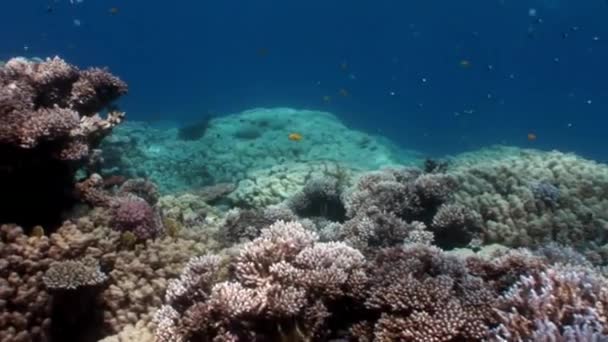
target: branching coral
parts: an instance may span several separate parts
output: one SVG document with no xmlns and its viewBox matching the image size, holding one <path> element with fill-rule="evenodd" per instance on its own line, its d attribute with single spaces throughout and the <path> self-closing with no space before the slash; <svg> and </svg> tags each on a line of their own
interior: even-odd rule
<svg viewBox="0 0 608 342">
<path fill-rule="evenodd" d="M 46 226 L 59 226 L 61 214 L 75 202 L 69 191 L 73 188 L 76 167 L 85 165 L 92 150 L 104 136 L 123 120 L 124 113 L 111 110 L 105 120 L 97 113 L 127 91 L 126 84 L 106 71 L 99 69 L 80 70 L 56 57 L 42 62 L 34 62 L 19 58 L 9 60 L 0 70 L 0 153 L 3 157 L 0 163 L 0 186 L 4 194 L 0 200 L 0 205 L 3 209 L 0 218 L 1 222 L 15 222 L 28 227 L 38 224 Z M 36 211 L 36 215 L 31 215 L 31 211 Z"/>
<path fill-rule="evenodd" d="M 341 243 L 318 243 L 316 233 L 305 230 L 299 223 L 279 221 L 262 231 L 260 237 L 244 245 L 239 255 L 230 263 L 235 272 L 225 281 L 212 285 L 211 281 L 217 278 L 217 259 L 208 256 L 192 260 L 180 279 L 172 283 L 167 296 L 168 304 L 157 313 L 157 338 L 162 341 L 230 339 L 237 340 L 272 340 L 294 338 L 321 338 L 325 333 L 324 327 L 329 314 L 326 307 L 344 298 L 354 289 L 353 285 L 361 282 L 360 276 L 364 266 L 364 258 L 359 252 Z"/>
<path fill-rule="evenodd" d="M 0 143 L 19 148 L 32 149 L 44 142 L 57 142 L 50 152 L 59 159 L 77 160 L 85 156 L 88 151 L 87 141 L 92 138 L 97 139 L 119 122 L 122 114 L 113 112 L 107 120 L 103 120 L 96 114 L 127 91 L 126 84 L 106 71 L 101 69 L 79 70 L 56 57 L 43 62 L 37 63 L 18 58 L 10 60 L 0 70 L 0 109 L 2 120 L 0 131 Z M 68 151 L 76 151 L 81 152 L 73 154 Z"/>
<path fill-rule="evenodd" d="M 484 337 L 492 318 L 492 304 L 494 300 L 494 294 L 481 279 L 468 274 L 464 263 L 457 258 L 448 256 L 436 248 L 417 245 L 410 245 L 405 248 L 388 250 L 380 254 L 374 264 L 375 268 L 371 273 L 370 280 L 372 284 L 365 304 L 370 310 L 379 312 L 379 317 L 374 324 L 374 341 L 435 341 L 478 340 Z"/>
<path fill-rule="evenodd" d="M 419 169 L 387 169 L 362 175 L 356 185 L 344 193 L 343 198 L 347 210 L 346 214 L 348 219 L 334 232 L 334 238 L 343 239 L 361 249 L 396 246 L 407 240 L 429 243 L 432 239 L 430 233 L 420 234 L 428 228 L 435 233 L 435 242 L 443 247 L 454 247 L 465 246 L 475 237 L 477 214 L 471 210 L 449 203 L 451 193 L 456 187 L 455 179 L 449 175 L 438 173 L 423 174 Z"/>
<path fill-rule="evenodd" d="M 493 339 L 503 341 L 510 340 L 598 341 L 608 340 L 608 329 L 606 325 L 608 317 L 608 281 L 596 274 L 590 269 L 568 266 L 554 266 L 544 271 L 528 276 L 523 276 L 500 300 L 497 308 L 501 324 L 493 332 Z"/>
</svg>

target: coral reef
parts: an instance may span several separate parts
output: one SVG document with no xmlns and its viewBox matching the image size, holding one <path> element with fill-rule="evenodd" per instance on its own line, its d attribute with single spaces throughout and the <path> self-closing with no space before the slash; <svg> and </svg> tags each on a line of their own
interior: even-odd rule
<svg viewBox="0 0 608 342">
<path fill-rule="evenodd" d="M 0 186 L 4 194 L 0 199 L 0 205 L 3 209 L 0 218 L 0 222 L 12 222 L 29 227 L 39 224 L 46 226 L 60 225 L 62 212 L 70 208 L 74 201 L 69 191 L 73 186 L 76 167 L 85 165 L 93 149 L 122 120 L 124 113 L 110 110 L 104 120 L 98 113 L 127 91 L 126 84 L 106 71 L 96 68 L 81 70 L 56 57 L 40 62 L 30 61 L 20 58 L 11 59 L 0 68 L 0 153 L 3 157 L 0 163 Z M 30 215 L 33 209 L 37 215 Z"/>
<path fill-rule="evenodd" d="M 314 232 L 306 231 L 299 223 L 279 221 L 262 231 L 260 237 L 244 245 L 239 254 L 231 264 L 234 271 L 227 279 L 214 283 L 221 275 L 220 259 L 210 256 L 193 259 L 180 278 L 171 284 L 167 293 L 167 304 L 160 309 L 156 316 L 158 328 L 156 334 L 158 341 L 213 340 L 221 339 L 242 340 L 283 340 L 291 338 L 324 338 L 326 333 L 324 323 L 329 315 L 328 307 L 335 305 L 335 301 L 350 295 L 361 281 L 360 276 L 364 266 L 364 258 L 361 253 L 341 243 L 319 243 Z"/>
<path fill-rule="evenodd" d="M 373 335 L 375 341 L 431 341 L 480 340 L 486 336 L 487 330 L 493 319 L 492 307 L 495 300 L 493 291 L 480 279 L 468 274 L 464 263 L 459 259 L 445 255 L 438 249 L 416 245 L 410 245 L 402 249 L 389 249 L 379 254 L 374 264 L 376 268 L 371 272 L 372 285 L 364 305 L 369 309 L 378 312 L 380 316 L 373 325 Z"/>
<path fill-rule="evenodd" d="M 280 203 L 291 198 L 303 188 L 310 179 L 332 177 L 338 179 L 342 187 L 350 185 L 351 179 L 356 171 L 345 166 L 334 162 L 310 162 L 308 163 L 287 163 L 274 166 L 270 168 L 250 171 L 243 180 L 239 181 L 237 189 L 229 196 L 235 206 L 254 208 L 263 208 L 267 206 Z"/>
<path fill-rule="evenodd" d="M 333 232 L 323 228 L 323 238 L 344 240 L 363 250 L 394 246 L 407 241 L 431 242 L 430 233 L 433 232 L 435 243 L 445 248 L 450 248 L 466 246 L 476 237 L 478 214 L 466 207 L 450 203 L 452 193 L 458 185 L 455 179 L 448 174 L 436 173 L 426 173 L 414 168 L 388 168 L 361 174 L 356 184 L 345 191 L 341 197 L 345 210 L 346 221 L 341 225 L 332 225 Z"/>
<path fill-rule="evenodd" d="M 104 176 L 114 174 L 148 178 L 157 183 L 163 192 L 186 191 L 190 189 L 223 182 L 235 183 L 244 180 L 252 180 L 250 173 L 259 170 L 267 170 L 282 164 L 304 164 L 331 161 L 341 164 L 350 169 L 374 170 L 380 166 L 413 163 L 419 160 L 418 154 L 403 150 L 383 138 L 348 129 L 334 115 L 323 112 L 285 108 L 259 108 L 240 113 L 213 118 L 209 122 L 203 135 L 193 134 L 194 140 L 179 140 L 179 128 L 164 130 L 155 129 L 145 124 L 128 123 L 115 130 L 115 134 L 103 142 Z M 302 141 L 292 141 L 287 138 L 293 131 L 303 135 Z"/>
<path fill-rule="evenodd" d="M 0 66 L 0 224 L 0 341 L 446 341 L 608 341 L 608 278 L 608 232 L 608 167 L 570 154 L 494 147 L 442 161 L 422 160 L 419 155 L 399 149 L 382 138 L 350 130 L 329 113 L 281 108 L 257 109 L 223 117 L 211 118 L 187 127 L 158 130 L 137 122 L 117 127 L 124 117 L 111 103 L 128 90 L 123 82 L 103 69 L 80 70 L 58 58 L 43 60 L 14 59 Z"/>
<path fill-rule="evenodd" d="M 481 157 L 474 155 L 463 155 L 453 160 L 450 174 L 458 180 L 459 187 L 454 193 L 454 202 L 477 212 L 481 217 L 482 239 L 487 243 L 495 242 L 513 246 L 533 246 L 553 241 L 582 248 L 588 248 L 590 243 L 600 246 L 608 242 L 606 231 L 608 224 L 608 167 L 570 154 L 501 148 L 496 148 L 486 151 L 479 151 Z M 492 158 L 482 157 L 488 153 Z"/>
<path fill-rule="evenodd" d="M 241 246 L 237 255 L 223 257 L 209 254 L 191 259 L 179 278 L 171 281 L 166 294 L 166 303 L 156 314 L 156 337 L 158 341 L 265 340 L 294 341 L 342 339 L 364 341 L 441 341 L 526 340 L 535 337 L 578 338 L 604 337 L 606 279 L 590 268 L 551 265 L 548 260 L 523 250 L 513 250 L 487 259 L 480 256 L 462 257 L 429 245 L 413 244 L 381 250 L 367 259 L 358 251 L 341 242 L 319 243 L 316 234 L 297 223 L 279 221 L 262 231 L 259 237 Z"/>
<path fill-rule="evenodd" d="M 111 204 L 110 214 L 112 218 L 110 224 L 114 230 L 125 232 L 129 232 L 135 235 L 136 239 L 143 240 L 150 239 L 158 237 L 163 233 L 164 229 L 159 213 L 143 199 L 135 196 L 117 197 Z"/>
<path fill-rule="evenodd" d="M 500 319 L 500 325 L 493 330 L 494 340 L 543 340 L 566 341 L 601 341 L 608 340 L 608 328 L 606 324 L 608 317 L 608 280 L 597 275 L 592 269 L 578 267 L 557 265 L 539 273 L 522 277 L 498 302 L 497 308 Z"/>
<path fill-rule="evenodd" d="M 322 217 L 331 221 L 344 221 L 346 212 L 341 199 L 345 184 L 341 184 L 341 180 L 335 177 L 325 176 L 326 177 L 313 178 L 307 181 L 302 190 L 293 195 L 288 201 L 288 206 L 300 217 Z"/>
<path fill-rule="evenodd" d="M 83 287 L 94 286 L 102 284 L 107 280 L 107 275 L 100 271 L 98 262 L 90 257 L 82 260 L 67 260 L 56 262 L 50 265 L 42 279 L 47 288 L 53 290 L 76 290 Z"/>
</svg>

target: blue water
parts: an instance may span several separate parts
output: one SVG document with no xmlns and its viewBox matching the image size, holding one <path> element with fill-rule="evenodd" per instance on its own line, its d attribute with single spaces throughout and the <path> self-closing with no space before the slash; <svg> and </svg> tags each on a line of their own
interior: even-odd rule
<svg viewBox="0 0 608 342">
<path fill-rule="evenodd" d="M 606 128 L 608 120 L 608 4 L 603 0 L 549 0 L 537 1 L 493 0 L 441 1 L 377 0 L 239 1 L 235 0 L 201 1 L 86 0 L 72 4 L 69 0 L 47 1 L 40 0 L 14 1 L 5 0 L 2 7 L 0 60 L 14 56 L 43 57 L 58 55 L 82 67 L 105 65 L 130 84 L 130 94 L 120 103 L 131 119 L 192 121 L 208 115 L 220 115 L 260 106 L 282 106 L 326 110 L 339 115 L 349 126 L 387 136 L 406 147 L 432 154 L 454 153 L 496 143 L 575 152 L 599 160 L 608 160 Z M 527 141 L 529 132 L 537 135 L 536 141 Z M 114 6 L 118 13 L 109 13 Z"/>
</svg>

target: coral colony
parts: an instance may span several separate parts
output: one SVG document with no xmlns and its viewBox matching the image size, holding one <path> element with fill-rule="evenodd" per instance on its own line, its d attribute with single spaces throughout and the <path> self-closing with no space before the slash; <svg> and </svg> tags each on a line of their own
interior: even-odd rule
<svg viewBox="0 0 608 342">
<path fill-rule="evenodd" d="M 124 113 L 111 104 L 128 90 L 125 83 L 102 68 L 81 70 L 56 57 L 42 62 L 13 58 L 0 68 L 0 282 L 0 341 L 459 341 L 608 341 L 608 280 L 604 277 L 608 256 L 608 167 L 570 154 L 495 147 L 453 157 L 448 161 L 425 161 L 418 153 L 402 150 L 381 138 L 348 129 L 330 113 L 280 108 L 255 110 L 209 119 L 195 129 L 162 131 L 139 122 L 122 124 Z M 287 139 L 295 131 L 301 139 Z"/>
</svg>

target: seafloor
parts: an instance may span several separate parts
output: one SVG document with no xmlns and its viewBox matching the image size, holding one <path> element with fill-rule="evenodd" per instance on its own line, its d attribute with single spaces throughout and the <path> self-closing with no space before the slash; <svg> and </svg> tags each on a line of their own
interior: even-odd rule
<svg viewBox="0 0 608 342">
<path fill-rule="evenodd" d="M 330 113 L 284 108 L 258 109 L 201 121 L 179 128 L 163 128 L 159 123 L 123 122 L 125 114 L 111 104 L 128 90 L 126 84 L 103 69 L 80 70 L 58 58 L 41 61 L 14 59 L 0 67 L 0 341 L 490 341 L 608 341 L 608 186 L 608 166 L 571 154 L 498 146 L 437 160 L 425 159 L 422 154 L 403 149 L 384 138 L 352 130 Z"/>
</svg>

